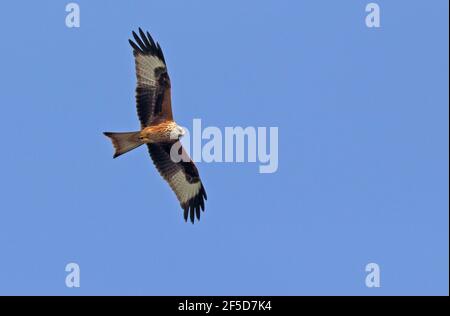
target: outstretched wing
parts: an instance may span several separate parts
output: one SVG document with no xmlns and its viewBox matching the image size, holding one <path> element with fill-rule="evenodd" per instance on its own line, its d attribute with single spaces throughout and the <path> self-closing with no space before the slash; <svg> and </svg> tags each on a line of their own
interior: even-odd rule
<svg viewBox="0 0 450 316">
<path fill-rule="evenodd" d="M 150 155 L 157 169 L 161 175 L 169 184 L 171 188 L 175 193 L 184 211 L 184 218 L 187 222 L 188 216 L 193 224 L 195 217 L 200 220 L 200 209 L 204 212 L 204 202 L 207 198 L 206 192 L 200 179 L 198 171 L 194 163 L 187 154 L 179 141 L 172 143 L 161 143 L 147 144 Z M 172 159 L 171 154 L 171 150 L 172 146 L 177 146 L 173 149 L 178 152 L 177 158 L 182 158 L 181 160 L 177 159 Z M 174 162 L 174 160 L 179 160 L 179 162 Z"/>
<path fill-rule="evenodd" d="M 136 43 L 131 40 L 128 41 L 133 48 L 133 52 L 135 59 L 135 64 L 137 80 L 136 94 L 137 110 L 138 115 L 142 128 L 164 120 L 173 120 L 171 105 L 171 86 L 164 57 L 159 43 L 155 43 L 151 36 L 147 31 L 146 35 L 139 27 L 139 32 L 140 38 L 133 30 L 132 34 Z"/>
</svg>

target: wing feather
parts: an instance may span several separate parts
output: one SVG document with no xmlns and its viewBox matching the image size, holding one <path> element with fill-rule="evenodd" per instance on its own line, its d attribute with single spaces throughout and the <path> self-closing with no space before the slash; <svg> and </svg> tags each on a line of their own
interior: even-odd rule
<svg viewBox="0 0 450 316">
<path fill-rule="evenodd" d="M 162 50 L 159 43 L 155 43 L 153 39 L 147 31 L 147 35 L 139 27 L 139 35 L 133 31 L 132 33 L 134 41 L 130 39 L 129 42 L 133 49 L 133 53 L 135 58 L 135 65 L 137 81 L 136 94 L 137 112 L 142 127 L 146 127 L 155 123 L 161 122 L 163 120 L 173 120 L 171 105 L 171 84 Z"/>
<path fill-rule="evenodd" d="M 200 219 L 200 210 L 204 211 L 205 207 L 204 202 L 207 198 L 206 192 L 202 183 L 197 169 L 193 161 L 187 155 L 180 143 L 178 141 L 174 143 L 165 143 L 147 144 L 150 155 L 157 169 L 161 175 L 167 182 L 176 195 L 184 212 L 184 218 L 187 222 L 189 216 L 191 221 L 194 224 L 195 218 Z M 180 156 L 184 158 L 178 162 L 173 161 L 170 154 L 172 146 L 177 146 Z"/>
</svg>

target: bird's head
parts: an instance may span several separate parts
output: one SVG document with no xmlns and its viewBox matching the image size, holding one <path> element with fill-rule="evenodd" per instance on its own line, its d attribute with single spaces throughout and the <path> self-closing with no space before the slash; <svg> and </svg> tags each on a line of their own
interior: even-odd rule
<svg viewBox="0 0 450 316">
<path fill-rule="evenodd" d="M 175 139 L 179 140 L 182 136 L 184 136 L 186 132 L 185 131 L 182 127 L 177 125 L 171 132 L 171 139 Z"/>
</svg>

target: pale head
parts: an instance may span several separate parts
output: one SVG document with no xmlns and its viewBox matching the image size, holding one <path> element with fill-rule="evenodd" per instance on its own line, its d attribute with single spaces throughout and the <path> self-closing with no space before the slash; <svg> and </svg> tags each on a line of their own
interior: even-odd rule
<svg viewBox="0 0 450 316">
<path fill-rule="evenodd" d="M 170 138 L 173 139 L 177 139 L 177 140 L 181 138 L 181 137 L 185 135 L 185 131 L 181 126 L 177 125 L 175 125 L 175 127 L 171 130 L 170 134 Z"/>
</svg>

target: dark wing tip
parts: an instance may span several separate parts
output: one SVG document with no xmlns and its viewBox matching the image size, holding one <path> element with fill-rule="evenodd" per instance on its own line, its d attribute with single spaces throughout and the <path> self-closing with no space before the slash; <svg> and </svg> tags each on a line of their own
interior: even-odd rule
<svg viewBox="0 0 450 316">
<path fill-rule="evenodd" d="M 202 183 L 201 188 L 201 195 L 205 198 L 203 199 L 207 200 L 207 195 L 203 185 Z"/>
<path fill-rule="evenodd" d="M 194 210 L 195 206 L 195 198 L 191 198 L 189 201 L 190 215 L 190 219 L 192 223 L 193 224 L 194 224 L 195 216 Z"/>
<path fill-rule="evenodd" d="M 129 43 L 132 47 L 135 53 L 139 53 L 144 54 L 144 53 L 131 39 L 127 40 L 129 41 Z"/>
<path fill-rule="evenodd" d="M 188 210 L 189 210 L 188 206 L 184 205 L 186 206 L 183 206 L 184 212 L 184 219 L 187 223 L 188 215 Z"/>
<path fill-rule="evenodd" d="M 204 196 L 200 190 L 199 193 L 186 202 L 181 205 L 184 211 L 184 219 L 187 223 L 188 218 L 190 220 L 193 225 L 196 217 L 197 221 L 201 220 L 200 219 L 201 211 L 205 210 Z"/>
<path fill-rule="evenodd" d="M 157 56 L 165 63 L 165 59 L 163 54 L 162 49 L 159 44 L 160 43 L 156 43 L 157 46 L 156 47 Z"/>
<path fill-rule="evenodd" d="M 200 206 L 198 205 L 197 204 L 195 208 L 196 216 L 197 220 L 200 220 Z"/>
<path fill-rule="evenodd" d="M 165 64 L 165 59 L 161 48 L 159 44 L 154 41 L 149 32 L 144 33 L 144 32 L 139 26 L 138 31 L 139 35 L 134 31 L 132 31 L 133 39 L 134 37 L 135 42 L 129 38 L 129 42 L 136 53 L 146 54 L 156 56 L 162 60 Z"/>
</svg>

